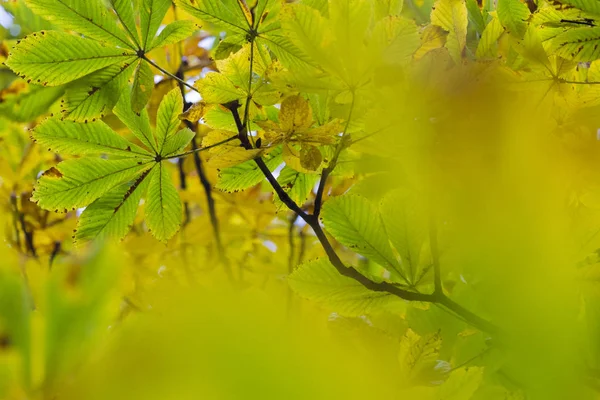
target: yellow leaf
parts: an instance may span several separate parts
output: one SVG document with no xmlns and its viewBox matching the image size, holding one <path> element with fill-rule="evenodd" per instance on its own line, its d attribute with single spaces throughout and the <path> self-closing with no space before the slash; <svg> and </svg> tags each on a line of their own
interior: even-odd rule
<svg viewBox="0 0 600 400">
<path fill-rule="evenodd" d="M 300 150 L 300 162 L 302 167 L 308 170 L 313 171 L 317 170 L 320 165 L 322 161 L 322 155 L 318 148 L 314 146 L 310 145 L 303 145 Z"/>
<path fill-rule="evenodd" d="M 414 57 L 417 60 L 421 59 L 425 54 L 432 50 L 443 47 L 446 42 L 446 38 L 448 33 L 438 26 L 434 25 L 427 25 L 421 34 L 421 45 L 419 49 L 415 52 Z"/>
<path fill-rule="evenodd" d="M 287 132 L 291 132 L 300 129 L 308 129 L 312 124 L 312 112 L 309 104 L 303 97 L 295 95 L 297 96 L 291 96 L 287 98 L 282 102 L 279 116 L 281 129 Z"/>
<path fill-rule="evenodd" d="M 179 120 L 187 120 L 191 122 L 195 122 L 201 119 L 204 115 L 206 111 L 206 105 L 204 102 L 200 102 L 194 104 L 186 111 L 179 116 Z"/>
<path fill-rule="evenodd" d="M 233 140 L 208 150 L 208 163 L 211 167 L 222 168 L 233 166 L 255 158 L 261 155 L 265 151 L 261 149 L 253 149 L 247 150 L 241 146 L 239 140 Z M 204 147 L 212 146 L 229 138 L 235 135 L 235 133 L 224 130 L 212 130 L 208 135 L 203 138 L 202 145 Z"/>
<path fill-rule="evenodd" d="M 466 43 L 467 27 L 468 21 L 466 4 L 464 0 L 437 0 L 431 13 L 431 23 L 444 29 L 449 32 L 446 43 L 446 47 L 456 64 L 460 64 L 462 57 L 462 53 L 465 47 Z"/>
</svg>

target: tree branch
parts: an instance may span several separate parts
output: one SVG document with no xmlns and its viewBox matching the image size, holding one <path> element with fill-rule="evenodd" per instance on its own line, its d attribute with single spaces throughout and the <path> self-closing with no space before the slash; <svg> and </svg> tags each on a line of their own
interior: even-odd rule
<svg viewBox="0 0 600 400">
<path fill-rule="evenodd" d="M 429 294 L 406 290 L 387 282 L 375 282 L 364 276 L 357 270 L 344 264 L 333 248 L 315 215 L 310 215 L 303 211 L 287 194 L 279 184 L 260 156 L 255 161 L 281 200 L 290 210 L 295 212 L 312 228 L 325 251 L 330 262 L 342 276 L 355 280 L 369 290 L 388 293 L 408 301 L 417 301 L 435 303 L 442 305 L 462 317 L 470 324 L 484 331 L 496 334 L 500 330 L 492 324 L 469 311 L 447 297 L 441 292 L 436 292 Z M 245 127 L 240 118 L 239 111 L 239 102 L 235 101 L 223 105 L 231 111 L 238 130 L 240 140 L 246 149 L 252 148 L 245 131 Z"/>
<path fill-rule="evenodd" d="M 230 281 L 234 281 L 233 274 L 226 258 L 224 249 L 221 238 L 219 223 L 216 213 L 215 202 L 212 193 L 212 186 L 205 173 L 201 158 L 199 156 L 198 152 L 204 150 L 226 143 L 234 139 L 235 137 L 229 138 L 213 145 L 198 149 L 195 135 L 192 139 L 192 151 L 187 153 L 193 153 L 195 168 L 207 199 L 207 204 L 209 216 L 220 260 Z M 184 108 L 181 112 L 185 112 L 191 104 L 185 101 L 184 77 L 184 73 L 180 65 L 177 76 L 181 93 L 184 99 Z M 186 127 L 196 133 L 196 126 L 190 121 L 184 120 Z"/>
</svg>

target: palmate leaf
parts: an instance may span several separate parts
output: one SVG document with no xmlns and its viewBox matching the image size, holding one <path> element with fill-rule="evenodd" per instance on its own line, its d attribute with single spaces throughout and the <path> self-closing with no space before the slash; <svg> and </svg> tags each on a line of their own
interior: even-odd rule
<svg viewBox="0 0 600 400">
<path fill-rule="evenodd" d="M 172 4 L 171 0 L 139 0 L 140 34 L 135 24 L 135 16 L 131 1 L 119 0 L 27 0 L 30 7 L 39 15 L 67 30 L 76 32 L 80 35 L 54 31 L 43 31 L 32 34 L 17 44 L 5 63 L 16 73 L 34 84 L 58 86 L 73 82 L 68 88 L 63 113 L 64 118 L 79 121 L 91 120 L 103 116 L 114 107 L 129 78 L 134 75 L 130 104 L 138 114 L 147 103 L 154 85 L 153 74 L 145 55 L 154 48 L 177 42 L 190 35 L 197 29 L 196 25 L 188 21 L 169 24 L 156 38 L 157 32 L 167 11 Z"/>
<path fill-rule="evenodd" d="M 227 32 L 227 45 L 240 46 L 246 43 L 251 39 L 258 45 L 259 49 L 266 48 L 276 55 L 278 59 L 287 66 L 292 66 L 296 68 L 314 70 L 317 65 L 311 65 L 311 60 L 296 48 L 282 28 L 279 17 L 282 6 L 280 0 L 257 0 L 252 10 L 248 10 L 241 0 L 226 0 L 222 1 L 202 0 L 176 0 L 177 5 L 200 20 L 213 25 L 220 30 Z"/>
<path fill-rule="evenodd" d="M 240 99 L 243 104 L 247 98 L 251 98 L 253 103 L 261 106 L 272 105 L 278 102 L 281 94 L 269 84 L 265 76 L 269 67 L 270 60 L 267 56 L 263 57 L 254 56 L 252 66 L 253 77 L 250 87 L 250 74 L 251 46 L 254 46 L 254 53 L 258 52 L 259 45 L 253 44 L 247 44 L 224 60 L 218 60 L 216 64 L 220 72 L 210 72 L 196 82 L 195 86 L 201 94 L 204 102 L 211 104 L 221 104 Z"/>
<path fill-rule="evenodd" d="M 194 133 L 188 129 L 178 131 L 180 123 L 178 116 L 182 106 L 182 100 L 178 89 L 174 89 L 165 96 L 158 110 L 156 130 L 153 134 L 146 109 L 138 115 L 133 112 L 126 96 L 115 108 L 116 114 L 141 142 L 142 147 L 130 142 L 113 131 L 102 121 L 81 123 L 53 118 L 45 121 L 35 128 L 32 136 L 39 144 L 64 154 L 80 155 L 85 157 L 63 161 L 43 174 L 36 185 L 32 198 L 42 208 L 56 211 L 87 207 L 80 219 L 74 239 L 79 242 L 100 238 L 112 237 L 121 238 L 128 232 L 135 218 L 136 211 L 142 197 L 146 198 L 146 224 L 156 238 L 162 241 L 169 240 L 181 226 L 182 206 L 177 191 L 170 177 L 168 158 L 177 156 L 192 140 Z"/>
</svg>

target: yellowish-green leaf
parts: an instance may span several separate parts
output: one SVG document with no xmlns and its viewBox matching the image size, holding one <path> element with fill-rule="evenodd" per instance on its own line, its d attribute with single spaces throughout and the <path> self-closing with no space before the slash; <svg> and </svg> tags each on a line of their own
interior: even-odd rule
<svg viewBox="0 0 600 400">
<path fill-rule="evenodd" d="M 164 146 L 168 138 L 176 133 L 181 123 L 179 116 L 183 108 L 183 100 L 179 88 L 174 88 L 165 96 L 160 104 L 157 115 L 156 130 L 156 138 L 158 145 L 158 152 L 162 155 Z"/>
<path fill-rule="evenodd" d="M 145 211 L 146 223 L 152 234 L 155 238 L 161 241 L 165 241 L 171 238 L 178 231 L 182 221 L 182 217 L 183 207 L 178 193 L 173 183 L 165 162 L 163 161 L 154 166 L 148 177 L 150 181 L 148 189 L 146 206 Z"/>
<path fill-rule="evenodd" d="M 173 135 L 168 138 L 163 148 L 162 153 L 163 156 L 166 157 L 172 156 L 178 154 L 183 151 L 186 146 L 191 142 L 196 133 L 187 128 L 185 128 Z"/>
<path fill-rule="evenodd" d="M 398 272 L 401 276 L 405 277 L 401 267 L 393 252 L 377 207 L 364 197 L 356 195 L 343 195 L 328 200 L 324 205 L 322 213 L 322 219 L 327 231 L 335 237 L 338 241 L 352 250 L 370 259 L 374 262 L 389 270 Z"/>
<path fill-rule="evenodd" d="M 100 158 L 82 158 L 63 161 L 43 174 L 36 184 L 32 199 L 43 209 L 54 211 L 67 210 L 84 207 L 88 205 L 115 187 L 134 178 L 148 168 L 150 161 L 143 162 L 138 159 L 108 160 Z"/>
<path fill-rule="evenodd" d="M 138 113 L 145 107 L 149 100 L 154 86 L 154 75 L 148 63 L 142 60 L 140 60 L 134 74 L 134 78 L 131 96 L 132 110 L 136 113 Z"/>
<path fill-rule="evenodd" d="M 133 2 L 129 0 L 109 0 L 119 21 L 124 28 L 126 32 L 136 46 L 140 49 L 140 40 L 139 35 L 136 24 L 133 6 Z"/>
<path fill-rule="evenodd" d="M 418 201 L 408 193 L 398 190 L 389 193 L 383 200 L 380 207 L 382 219 L 384 223 L 385 229 L 391 243 L 401 258 L 402 267 L 411 283 L 415 284 L 420 276 L 419 268 L 421 256 L 421 252 L 428 235 L 428 219 Z"/>
<path fill-rule="evenodd" d="M 24 39 L 13 49 L 11 54 L 5 63 L 20 76 L 32 82 L 45 85 L 55 86 L 67 83 L 115 63 L 126 62 L 136 55 L 130 51 L 120 48 L 104 46 L 100 43 L 62 32 L 52 31 L 42 31 L 31 35 Z"/>
<path fill-rule="evenodd" d="M 249 27 L 244 14 L 237 3 L 238 0 L 223 0 L 219 1 L 207 0 L 176 0 L 176 4 L 184 10 L 202 21 L 213 24 L 218 27 L 228 32 L 236 33 L 244 37 Z"/>
<path fill-rule="evenodd" d="M 229 192 L 244 190 L 254 186 L 261 182 L 266 178 L 253 160 L 249 160 L 241 164 L 232 167 L 221 169 L 219 173 L 219 180 L 216 185 L 218 189 Z M 272 171 L 282 163 L 281 150 L 279 147 L 266 154 L 263 158 L 268 168 Z"/>
<path fill-rule="evenodd" d="M 140 26 L 142 46 L 143 50 L 149 50 L 152 43 L 165 15 L 172 4 L 172 0 L 139 0 L 140 22 Z"/>
<path fill-rule="evenodd" d="M 322 258 L 302 264 L 288 277 L 288 281 L 293 290 L 301 296 L 326 306 L 341 315 L 354 317 L 372 313 L 376 314 L 387 309 L 401 309 L 403 301 L 397 297 L 393 296 L 386 292 L 378 292 L 369 290 L 355 280 L 341 275 L 327 259 Z"/>
<path fill-rule="evenodd" d="M 568 30 L 563 33 L 558 35 L 552 40 L 551 49 L 558 55 L 566 59 L 581 62 L 592 61 L 600 59 L 600 27 L 586 27 L 584 28 L 577 28 Z"/>
<path fill-rule="evenodd" d="M 448 34 L 444 29 L 436 25 L 429 24 L 425 27 L 421 33 L 421 44 L 417 51 L 415 52 L 414 57 L 417 60 L 421 59 L 422 57 L 430 51 L 436 49 L 443 47 L 445 45 Z"/>
<path fill-rule="evenodd" d="M 106 6 L 103 0 L 26 0 L 28 6 L 35 14 L 43 17 L 54 24 L 68 31 L 73 30 L 87 37 L 121 47 L 135 49 L 123 30 L 119 29 L 115 16 Z"/>
<path fill-rule="evenodd" d="M 94 155 L 106 154 L 127 157 L 136 157 L 147 158 L 152 157 L 152 154 L 121 137 L 102 121 L 97 121 L 84 124 L 53 118 L 46 120 L 35 128 L 32 135 L 33 140 L 43 147 L 64 155 Z"/>
<path fill-rule="evenodd" d="M 504 32 L 504 28 L 498 19 L 494 14 L 491 20 L 486 26 L 483 32 L 476 51 L 476 56 L 479 58 L 495 58 L 498 56 L 497 51 L 497 42 L 500 37 Z"/>
<path fill-rule="evenodd" d="M 119 97 L 119 101 L 113 111 L 116 116 L 121 120 L 140 142 L 146 146 L 149 151 L 150 149 L 153 153 L 158 154 L 156 139 L 152 133 L 149 117 L 146 109 L 143 109 L 139 115 L 134 114 L 132 110 L 130 96 L 124 95 Z"/>
<path fill-rule="evenodd" d="M 185 20 L 173 22 L 165 27 L 155 39 L 150 47 L 152 49 L 161 47 L 181 41 L 191 36 L 199 27 L 191 21 Z"/>
<path fill-rule="evenodd" d="M 243 147 L 240 146 L 239 140 L 234 140 L 212 148 L 208 152 L 208 164 L 216 168 L 220 168 L 231 167 L 253 159 L 263 154 L 265 150 L 259 149 L 251 149 L 247 150 Z M 208 147 L 224 141 L 235 135 L 233 132 L 221 130 L 214 130 L 202 139 L 202 147 Z"/>
<path fill-rule="evenodd" d="M 466 7 L 465 0 L 437 0 L 431 13 L 431 23 L 442 28 L 448 32 L 448 34 L 445 45 L 456 64 L 461 64 L 463 51 L 466 45 L 466 40 L 468 20 L 468 15 Z"/>
<path fill-rule="evenodd" d="M 135 65 L 133 57 L 123 62 L 111 65 L 79 79 L 68 86 L 64 102 L 62 106 L 63 117 L 71 120 L 83 122 L 104 117 L 114 107 L 125 88 L 128 80 Z"/>
<path fill-rule="evenodd" d="M 529 19 L 530 13 L 527 5 L 518 0 L 498 0 L 497 11 L 497 15 L 500 22 L 506 29 L 508 33 L 520 39 L 522 39 L 527 29 L 527 20 Z"/>
<path fill-rule="evenodd" d="M 148 176 L 150 171 L 146 171 L 135 180 L 118 187 L 109 192 L 96 200 L 86 208 L 79 218 L 76 232 L 74 238 L 76 242 L 81 243 L 96 239 L 122 239 L 129 231 L 134 222 L 136 214 L 140 201 L 146 190 L 149 182 Z"/>
<path fill-rule="evenodd" d="M 442 340 L 439 332 L 423 337 L 420 336 L 409 328 L 400 342 L 400 349 L 398 355 L 398 359 L 402 376 L 402 381 L 408 385 L 430 385 L 440 381 L 444 371 L 437 371 L 435 369 L 439 356 Z"/>
<path fill-rule="evenodd" d="M 306 202 L 319 178 L 319 174 L 306 174 L 295 170 L 286 165 L 281 171 L 277 179 L 277 180 L 282 188 L 295 203 L 301 206 Z M 275 194 L 273 198 L 278 210 L 285 208 L 285 206 L 276 194 Z"/>
</svg>

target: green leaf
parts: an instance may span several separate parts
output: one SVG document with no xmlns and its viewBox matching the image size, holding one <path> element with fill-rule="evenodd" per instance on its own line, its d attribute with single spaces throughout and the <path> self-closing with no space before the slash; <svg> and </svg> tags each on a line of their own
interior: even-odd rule
<svg viewBox="0 0 600 400">
<path fill-rule="evenodd" d="M 148 177 L 150 169 L 138 177 L 136 180 L 118 187 L 112 190 L 89 205 L 80 216 L 74 238 L 77 243 L 86 242 L 95 239 L 110 239 L 108 238 L 122 239 L 129 231 L 135 219 L 136 214 L 141 198 L 146 191 L 149 181 Z"/>
<path fill-rule="evenodd" d="M 498 0 L 497 9 L 497 15 L 500 22 L 510 34 L 520 39 L 523 38 L 527 29 L 527 21 L 530 15 L 528 7 L 519 0 Z"/>
<path fill-rule="evenodd" d="M 99 0 L 26 0 L 27 4 L 35 14 L 43 17 L 54 24 L 68 31 L 73 30 L 87 37 L 100 41 L 109 43 L 117 46 L 134 49 L 126 34 L 119 28 L 115 17 L 106 7 L 103 1 Z"/>
<path fill-rule="evenodd" d="M 195 82 L 195 86 L 201 94 L 204 101 L 214 104 L 221 104 L 243 98 L 244 96 L 243 92 L 234 86 L 226 76 L 217 72 L 209 72 L 202 78 Z"/>
<path fill-rule="evenodd" d="M 249 160 L 236 166 L 224 168 L 219 171 L 219 180 L 216 185 L 218 189 L 229 192 L 244 190 L 262 182 L 265 178 L 254 160 Z M 262 158 L 271 172 L 283 162 L 281 147 L 278 147 Z"/>
<path fill-rule="evenodd" d="M 569 60 L 584 62 L 600 59 L 600 27 L 586 27 L 584 28 L 577 28 L 568 30 L 558 35 L 552 40 L 551 47 L 555 54 Z"/>
<path fill-rule="evenodd" d="M 596 0 L 560 0 L 560 4 L 567 4 L 572 6 L 583 11 L 593 14 L 600 17 L 600 3 Z"/>
<path fill-rule="evenodd" d="M 288 166 L 285 166 L 281 171 L 277 179 L 280 185 L 295 203 L 301 206 L 306 202 L 319 178 L 319 174 L 308 174 L 296 171 Z M 285 206 L 278 197 L 279 196 L 274 195 L 274 201 L 277 206 L 278 210 L 284 208 Z"/>
<path fill-rule="evenodd" d="M 364 197 L 357 195 L 342 195 L 328 200 L 324 205 L 321 218 L 328 232 L 334 236 L 339 242 L 390 271 L 396 271 L 406 280 L 405 276 L 391 248 L 377 207 Z"/>
<path fill-rule="evenodd" d="M 136 113 L 140 113 L 142 109 L 144 109 L 150 98 L 154 84 L 154 75 L 148 63 L 142 60 L 140 60 L 134 74 L 134 78 L 131 97 L 132 110 Z"/>
<path fill-rule="evenodd" d="M 83 158 L 64 161 L 44 173 L 35 186 L 32 201 L 37 202 L 42 209 L 57 211 L 85 207 L 113 188 L 137 176 L 149 167 L 150 160 L 143 162 L 138 159 L 108 160 L 100 158 Z"/>
<path fill-rule="evenodd" d="M 184 20 L 180 21 L 176 21 L 166 26 L 156 38 L 155 38 L 150 47 L 152 49 L 165 46 L 171 44 L 176 43 L 189 37 L 199 28 L 196 24 L 191 21 Z"/>
<path fill-rule="evenodd" d="M 240 34 L 244 37 L 249 27 L 245 15 L 241 10 L 237 0 L 222 0 L 218 1 L 208 0 L 176 0 L 176 4 L 184 10 L 202 21 L 213 24 L 219 28 L 229 32 Z"/>
<path fill-rule="evenodd" d="M 140 26 L 142 37 L 142 48 L 145 50 L 149 50 L 152 42 L 169 8 L 172 4 L 172 0 L 140 0 L 139 8 L 140 14 Z"/>
<path fill-rule="evenodd" d="M 385 229 L 391 243 L 401 258 L 402 267 L 411 283 L 415 284 L 419 277 L 417 273 L 421 257 L 421 250 L 428 236 L 428 221 L 426 216 L 416 199 L 408 194 L 398 190 L 390 193 L 383 199 L 380 210 Z"/>
<path fill-rule="evenodd" d="M 165 166 L 165 162 L 161 162 L 152 169 L 150 176 L 150 183 L 148 189 L 147 201 L 145 210 L 146 222 L 154 237 L 161 241 L 165 241 L 169 239 L 178 231 L 182 221 L 182 215 L 183 209 L 180 197 Z"/>
<path fill-rule="evenodd" d="M 103 117 L 114 107 L 126 86 L 129 77 L 133 68 L 135 58 L 131 58 L 122 63 L 114 64 L 92 73 L 72 83 L 68 87 L 64 101 L 62 105 L 63 118 L 81 122 Z"/>
<path fill-rule="evenodd" d="M 180 153 L 191 142 L 196 133 L 187 128 L 185 128 L 173 135 L 168 138 L 163 148 L 162 153 L 163 156 L 166 157 L 172 156 Z"/>
<path fill-rule="evenodd" d="M 183 100 L 179 88 L 174 88 L 164 97 L 158 108 L 156 127 L 156 137 L 158 145 L 158 154 L 164 154 L 163 149 L 168 138 L 176 133 L 181 123 L 179 116 L 182 112 L 183 108 Z"/>
<path fill-rule="evenodd" d="M 455 63 L 460 64 L 462 59 L 462 54 L 466 45 L 466 41 L 468 20 L 468 15 L 465 0 L 437 0 L 431 13 L 431 23 L 444 29 L 449 32 L 445 46 L 448 50 Z"/>
<path fill-rule="evenodd" d="M 337 66 L 333 64 L 324 44 L 332 41 L 333 34 L 329 28 L 329 23 L 316 9 L 300 4 L 294 4 L 283 7 L 281 14 L 282 25 L 286 39 L 278 41 L 272 36 L 269 36 L 272 42 L 277 43 L 281 49 L 274 50 L 277 55 L 277 50 L 283 50 L 284 53 L 291 53 L 302 54 L 300 60 L 311 60 L 311 63 L 333 71 L 337 71 Z M 296 64 L 293 60 L 299 58 L 288 55 L 288 57 L 281 60 L 286 61 Z M 295 46 L 289 47 L 292 42 Z"/>
<path fill-rule="evenodd" d="M 360 316 L 371 313 L 383 312 L 387 309 L 400 309 L 403 305 L 403 300 L 386 292 L 371 291 L 353 279 L 341 275 L 327 259 L 318 259 L 300 265 L 288 278 L 289 286 L 301 296 L 326 306 L 341 315 L 351 317 Z"/>
<path fill-rule="evenodd" d="M 132 110 L 130 96 L 121 96 L 113 111 L 116 116 L 121 120 L 140 142 L 155 153 L 158 153 L 156 141 L 152 134 L 152 130 L 147 110 L 143 109 L 138 116 Z"/>
<path fill-rule="evenodd" d="M 482 35 L 477 48 L 476 53 L 477 58 L 497 58 L 497 42 L 500 37 L 504 32 L 504 28 L 496 16 L 493 16 L 492 20 L 488 23 L 483 31 Z"/>
<path fill-rule="evenodd" d="M 70 82 L 115 63 L 132 61 L 135 56 L 132 52 L 123 49 L 107 47 L 99 43 L 65 33 L 53 31 L 43 31 L 33 34 L 24 39 L 15 47 L 5 63 L 16 73 L 29 81 L 44 85 L 55 86 Z"/>
<path fill-rule="evenodd" d="M 4 97 L 2 102 L 0 102 L 0 115 L 11 120 L 21 122 L 28 122 L 43 114 L 47 113 L 50 108 L 64 92 L 63 88 L 58 87 L 42 87 L 34 85 L 29 85 L 26 91 L 19 93 L 14 96 L 10 96 Z"/>
<path fill-rule="evenodd" d="M 374 57 L 382 57 L 383 61 L 391 64 L 398 63 L 405 63 L 410 60 L 421 44 L 420 36 L 415 22 L 401 17 L 389 17 L 379 21 L 374 30 L 374 37 L 380 42 L 381 50 L 381 54 Z"/>
<path fill-rule="evenodd" d="M 92 121 L 84 124 L 66 120 L 48 119 L 37 127 L 33 135 L 40 144 L 63 153 L 83 156 L 96 155 L 116 158 L 81 158 L 64 161 L 44 173 L 36 185 L 32 199 L 45 209 L 54 210 L 87 207 L 80 221 L 76 241 L 82 241 L 107 237 L 124 237 L 133 222 L 139 201 L 148 186 L 146 214 L 148 225 L 155 237 L 163 241 L 173 236 L 181 223 L 182 205 L 166 166 L 168 162 L 161 161 L 146 109 L 138 115 L 131 110 L 130 96 L 123 96 L 115 108 L 115 113 L 133 132 L 146 148 L 131 143 L 112 130 L 103 121 Z M 178 116 L 183 105 L 179 90 L 173 90 L 166 96 L 159 107 L 156 134 L 160 136 L 162 155 L 174 155 L 188 144 L 195 134 L 188 129 L 173 133 L 180 123 Z"/>
<path fill-rule="evenodd" d="M 118 19 L 126 31 L 128 35 L 139 49 L 140 44 L 139 35 L 135 21 L 135 18 L 133 6 L 133 2 L 129 0 L 109 0 L 112 6 Z"/>
<path fill-rule="evenodd" d="M 152 154 L 121 137 L 102 121 L 98 121 L 82 124 L 70 121 L 62 120 L 55 118 L 51 118 L 46 120 L 35 128 L 32 135 L 32 139 L 43 147 L 49 150 L 66 155 L 94 155 L 107 154 L 128 157 L 152 157 Z"/>
</svg>

